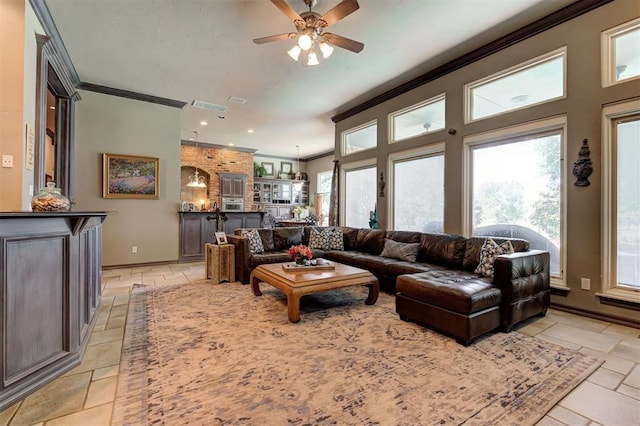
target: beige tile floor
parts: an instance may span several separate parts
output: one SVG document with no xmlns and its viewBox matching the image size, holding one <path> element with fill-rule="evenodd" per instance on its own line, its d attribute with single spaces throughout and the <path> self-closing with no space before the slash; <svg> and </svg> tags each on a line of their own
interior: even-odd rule
<svg viewBox="0 0 640 426">
<path fill-rule="evenodd" d="M 128 268 L 103 271 L 103 295 L 102 306 L 82 364 L 38 391 L 0 413 L 0 425 L 93 426 L 109 425 L 115 396 L 121 350 L 130 291 L 134 283 L 153 285 L 181 284 L 201 280 L 204 276 L 204 263 L 193 263 L 140 268 Z M 594 356 L 605 361 L 602 366 L 554 407 L 538 424 L 543 426 L 560 425 L 602 425 L 621 426 L 640 425 L 640 330 L 591 319 L 551 309 L 546 317 L 533 319 L 518 328 L 519 332 Z"/>
</svg>

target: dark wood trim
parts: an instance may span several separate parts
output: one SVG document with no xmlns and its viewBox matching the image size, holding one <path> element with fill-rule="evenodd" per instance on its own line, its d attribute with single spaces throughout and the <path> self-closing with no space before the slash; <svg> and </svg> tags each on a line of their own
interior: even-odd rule
<svg viewBox="0 0 640 426">
<path fill-rule="evenodd" d="M 186 102 L 144 94 L 126 90 L 120 89 L 84 82 L 80 82 L 77 87 L 79 89 L 115 96 L 151 103 L 182 109 L 187 104 Z"/>
<path fill-rule="evenodd" d="M 634 310 L 635 311 L 640 311 L 640 303 L 621 299 L 608 296 L 604 295 L 598 295 L 601 303 L 605 305 L 615 306 L 616 307 Z"/>
<path fill-rule="evenodd" d="M 551 303 L 550 307 L 557 310 L 583 316 L 594 319 L 601 320 L 629 327 L 636 328 L 640 329 L 640 320 L 634 320 L 613 315 L 576 308 L 554 303 Z"/>
<path fill-rule="evenodd" d="M 571 289 L 567 287 L 557 287 L 551 286 L 551 295 L 555 295 L 563 297 L 567 297 Z"/>
<path fill-rule="evenodd" d="M 171 261 L 160 261 L 156 262 L 138 263 L 129 264 L 107 265 L 103 265 L 101 270 L 106 270 L 126 268 L 134 268 L 138 267 L 157 266 L 178 264 L 178 260 L 173 260 Z M 198 262 L 193 262 L 196 263 Z"/>
<path fill-rule="evenodd" d="M 59 63 L 67 72 L 73 87 L 79 84 L 80 80 L 68 53 L 47 6 L 44 0 L 28 0 L 36 16 L 40 22 L 46 34 L 48 34 L 54 47 L 58 54 Z"/>
<path fill-rule="evenodd" d="M 315 155 L 307 158 L 303 160 L 304 159 L 300 159 L 300 161 L 311 161 L 327 157 L 332 156 L 330 157 L 334 157 L 335 155 L 335 150 L 331 150 L 331 151 Z"/>
<path fill-rule="evenodd" d="M 332 117 L 332 122 L 337 123 L 357 114 L 403 94 L 420 86 L 443 76 L 524 40 L 613 1 L 614 0 L 579 0 L 553 13 L 483 46 L 465 54 L 443 65 L 429 71 L 413 79 Z"/>
</svg>

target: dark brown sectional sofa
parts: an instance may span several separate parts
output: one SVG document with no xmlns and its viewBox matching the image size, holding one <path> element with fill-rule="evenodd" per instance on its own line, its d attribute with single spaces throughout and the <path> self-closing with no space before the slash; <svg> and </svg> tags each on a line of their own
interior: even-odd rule
<svg viewBox="0 0 640 426">
<path fill-rule="evenodd" d="M 473 272 L 480 261 L 480 251 L 486 237 L 468 237 L 446 234 L 432 234 L 408 231 L 388 231 L 375 229 L 339 227 L 343 235 L 344 250 L 314 250 L 315 256 L 368 270 L 378 278 L 382 290 L 396 295 L 396 309 L 401 319 L 413 321 L 453 336 L 461 343 L 467 345 L 476 337 L 498 328 L 508 332 L 517 323 L 532 316 L 545 314 L 550 302 L 549 252 L 530 249 L 527 241 L 520 239 L 492 238 L 499 244 L 507 240 L 511 241 L 515 253 L 498 257 L 494 264 L 494 278 L 481 277 Z M 287 248 L 300 243 L 308 245 L 312 227 L 258 228 L 265 252 L 260 254 L 250 253 L 247 238 L 240 236 L 241 228 L 227 238 L 235 247 L 236 279 L 248 284 L 251 270 L 260 264 L 290 261 Z M 381 256 L 386 239 L 406 243 L 419 243 L 416 262 Z"/>
</svg>

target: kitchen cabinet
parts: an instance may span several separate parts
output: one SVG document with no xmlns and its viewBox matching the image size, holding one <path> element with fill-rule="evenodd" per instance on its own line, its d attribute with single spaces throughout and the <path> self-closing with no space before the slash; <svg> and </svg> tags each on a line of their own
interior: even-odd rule
<svg viewBox="0 0 640 426">
<path fill-rule="evenodd" d="M 239 174 L 225 173 L 219 173 L 220 179 L 220 185 L 221 197 L 238 198 L 244 198 L 245 185 L 246 179 L 246 175 Z"/>
<path fill-rule="evenodd" d="M 304 182 L 300 191 L 296 191 L 293 187 L 293 180 L 254 178 L 253 195 L 253 203 L 259 205 L 261 210 L 269 213 L 275 217 L 280 218 L 291 218 L 291 208 L 297 205 L 306 206 L 309 204 L 309 187 L 308 182 Z"/>
</svg>

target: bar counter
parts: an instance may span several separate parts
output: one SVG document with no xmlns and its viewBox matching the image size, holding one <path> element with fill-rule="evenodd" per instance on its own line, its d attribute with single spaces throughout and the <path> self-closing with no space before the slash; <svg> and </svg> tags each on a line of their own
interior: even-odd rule
<svg viewBox="0 0 640 426">
<path fill-rule="evenodd" d="M 80 364 L 100 306 L 101 282 L 101 248 L 102 226 L 108 212 L 0 212 L 0 338 L 4 344 L 0 361 L 0 411 Z"/>
</svg>

